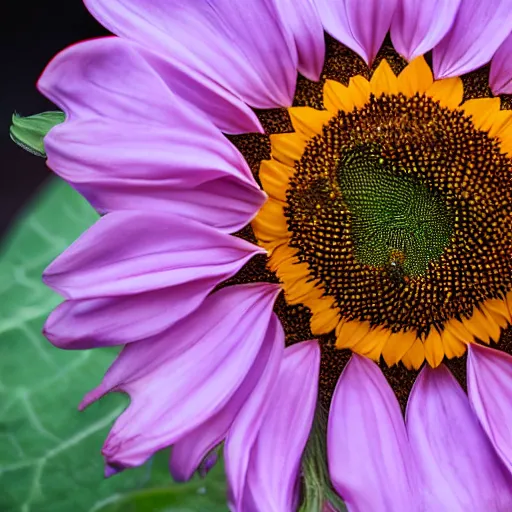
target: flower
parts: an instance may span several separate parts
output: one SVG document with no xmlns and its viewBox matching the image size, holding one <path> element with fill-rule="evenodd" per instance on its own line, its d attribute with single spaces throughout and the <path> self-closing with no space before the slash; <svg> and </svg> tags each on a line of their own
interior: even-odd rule
<svg viewBox="0 0 512 512">
<path fill-rule="evenodd" d="M 170 467 L 174 478 L 186 481 L 223 440 L 231 510 L 291 511 L 299 508 L 301 461 L 317 408 L 328 408 L 327 455 L 331 483 L 351 511 L 512 510 L 512 360 L 509 328 L 512 316 L 512 188 L 511 184 L 512 126 L 511 2 L 388 0 L 254 0 L 250 2 L 161 0 L 85 0 L 90 12 L 117 36 L 81 43 L 62 52 L 48 65 L 39 82 L 40 90 L 66 112 L 66 121 L 52 129 L 44 141 L 50 167 L 85 196 L 103 217 L 46 270 L 44 281 L 67 299 L 49 317 L 44 331 L 54 345 L 72 350 L 114 345 L 126 345 L 100 385 L 84 397 L 82 408 L 112 390 L 130 394 L 131 405 L 116 421 L 103 449 L 107 475 L 142 463 L 158 450 L 172 445 Z M 400 408 L 408 398 L 405 421 Z M 454 376 L 467 385 L 466 393 Z"/>
</svg>

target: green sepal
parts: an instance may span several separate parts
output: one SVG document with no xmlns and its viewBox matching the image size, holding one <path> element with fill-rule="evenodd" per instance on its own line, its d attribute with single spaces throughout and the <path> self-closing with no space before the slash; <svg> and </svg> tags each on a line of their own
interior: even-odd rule
<svg viewBox="0 0 512 512">
<path fill-rule="evenodd" d="M 331 509 L 340 512 L 347 512 L 347 509 L 343 501 L 332 488 L 330 481 L 327 465 L 326 434 L 327 415 L 320 404 L 316 412 L 312 430 L 307 444 L 302 462 L 303 490 L 303 500 L 299 512 L 323 512 L 325 503 L 329 503 Z"/>
<path fill-rule="evenodd" d="M 27 151 L 35 155 L 42 157 L 46 157 L 46 153 L 44 147 L 43 139 L 52 128 L 58 124 L 62 123 L 65 119 L 65 113 L 58 111 L 49 111 L 27 117 L 23 117 L 15 113 L 12 118 L 12 124 L 10 128 L 10 136 L 13 141 Z"/>
</svg>

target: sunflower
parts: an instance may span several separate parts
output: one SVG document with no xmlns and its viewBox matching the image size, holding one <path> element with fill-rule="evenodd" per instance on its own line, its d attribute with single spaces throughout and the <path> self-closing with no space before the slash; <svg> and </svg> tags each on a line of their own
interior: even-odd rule
<svg viewBox="0 0 512 512">
<path fill-rule="evenodd" d="M 66 112 L 66 121 L 52 129 L 44 141 L 50 167 L 87 198 L 103 217 L 45 270 L 44 281 L 67 299 L 49 316 L 44 333 L 58 348 L 77 349 L 125 345 L 99 386 L 85 396 L 81 408 L 114 390 L 129 394 L 131 403 L 114 425 L 103 447 L 107 475 L 142 464 L 158 450 L 171 446 L 170 470 L 176 480 L 188 480 L 205 460 L 208 467 L 217 447 L 222 444 L 232 511 L 296 511 L 307 488 L 302 487 L 313 439 L 326 439 L 329 480 L 350 511 L 512 511 L 512 118 L 512 3 L 508 0 L 399 0 L 147 0 L 85 0 L 90 13 L 117 36 L 80 43 L 57 55 L 38 81 L 40 90 Z"/>
</svg>

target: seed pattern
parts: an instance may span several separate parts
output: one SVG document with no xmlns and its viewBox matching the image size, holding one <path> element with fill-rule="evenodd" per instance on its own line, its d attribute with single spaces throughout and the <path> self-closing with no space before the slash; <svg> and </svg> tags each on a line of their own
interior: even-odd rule
<svg viewBox="0 0 512 512">
<path fill-rule="evenodd" d="M 323 133 L 311 140 L 298 164 L 288 192 L 285 213 L 292 238 L 290 245 L 297 249 L 299 260 L 308 263 L 312 276 L 324 285 L 326 294 L 334 298 L 342 317 L 352 320 L 368 321 L 372 325 L 381 325 L 395 332 L 413 329 L 421 336 L 427 334 L 432 327 L 442 330 L 444 322 L 452 318 L 471 317 L 474 307 L 488 299 L 502 297 L 512 288 L 511 186 L 510 161 L 500 150 L 498 143 L 474 127 L 472 121 L 461 112 L 447 109 L 428 97 L 419 95 L 410 98 L 400 95 L 373 97 L 367 105 L 350 113 L 341 113 L 325 127 Z M 397 177 L 418 181 L 443 200 L 453 221 L 451 237 L 448 245 L 437 259 L 429 259 L 425 273 L 396 281 L 386 266 L 364 264 L 357 256 L 357 226 L 339 180 L 340 164 L 348 153 L 365 146 L 379 148 L 381 159 L 390 163 Z M 380 184 L 381 192 L 392 190 Z M 441 221 L 438 232 L 446 228 Z"/>
<path fill-rule="evenodd" d="M 453 219 L 441 196 L 426 186 L 414 176 L 403 172 L 382 158 L 378 149 L 362 145 L 352 151 L 346 151 L 338 166 L 337 179 L 341 195 L 350 213 L 350 218 L 355 257 L 360 263 L 387 270 L 401 279 L 424 274 L 430 261 L 439 258 L 449 242 L 453 226 Z"/>
</svg>

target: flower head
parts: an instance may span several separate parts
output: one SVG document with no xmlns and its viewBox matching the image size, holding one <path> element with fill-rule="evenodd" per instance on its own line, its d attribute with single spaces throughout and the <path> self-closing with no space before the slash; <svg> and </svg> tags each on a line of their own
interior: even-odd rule
<svg viewBox="0 0 512 512">
<path fill-rule="evenodd" d="M 107 475 L 143 463 L 156 451 L 172 445 L 170 467 L 174 479 L 185 480 L 212 463 L 211 453 L 223 440 L 231 510 L 292 511 L 301 503 L 301 462 L 317 409 L 328 411 L 327 454 L 331 483 L 351 511 L 512 510 L 512 359 L 509 340 L 512 317 L 512 118 L 511 85 L 512 5 L 510 1 L 328 0 L 181 1 L 86 0 L 90 12 L 117 36 L 78 44 L 55 57 L 40 78 L 39 88 L 65 111 L 67 121 L 51 130 L 45 140 L 49 166 L 82 193 L 104 216 L 47 269 L 44 281 L 67 298 L 46 321 L 45 333 L 56 346 L 71 349 L 126 345 L 100 385 L 84 397 L 83 408 L 109 391 L 127 392 L 132 403 L 116 422 L 103 447 Z"/>
</svg>

